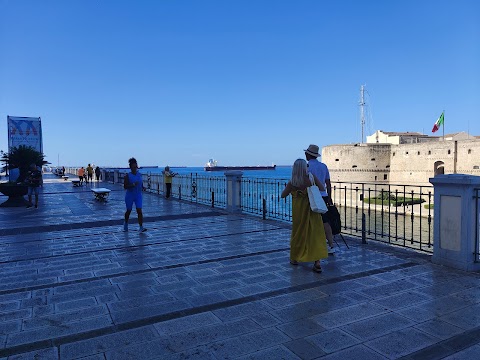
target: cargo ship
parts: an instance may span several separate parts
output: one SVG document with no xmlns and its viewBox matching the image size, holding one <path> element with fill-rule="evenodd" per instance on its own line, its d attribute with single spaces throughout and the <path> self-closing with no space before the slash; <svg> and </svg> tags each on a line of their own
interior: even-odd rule
<svg viewBox="0 0 480 360">
<path fill-rule="evenodd" d="M 204 168 L 205 171 L 217 171 L 238 170 L 274 170 L 276 169 L 276 165 L 266 166 L 260 166 L 262 165 L 256 166 L 219 166 L 217 165 L 217 161 L 213 159 L 210 159 L 206 164 Z"/>
</svg>

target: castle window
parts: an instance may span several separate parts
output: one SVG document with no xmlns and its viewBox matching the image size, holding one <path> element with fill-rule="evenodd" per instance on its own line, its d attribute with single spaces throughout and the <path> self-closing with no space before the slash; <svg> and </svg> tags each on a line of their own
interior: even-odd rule
<svg viewBox="0 0 480 360">
<path fill-rule="evenodd" d="M 405 154 L 408 155 L 408 151 L 406 151 Z"/>
<path fill-rule="evenodd" d="M 431 151 L 429 149 L 428 154 L 429 155 L 431 155 Z"/>
<path fill-rule="evenodd" d="M 387 180 L 387 174 L 384 174 L 384 180 Z"/>
<path fill-rule="evenodd" d="M 393 152 L 392 156 L 395 156 L 395 152 Z"/>
<path fill-rule="evenodd" d="M 473 166 L 473 169 L 479 169 L 479 166 Z"/>
<path fill-rule="evenodd" d="M 420 155 L 420 151 L 419 152 L 418 150 L 417 155 Z"/>
<path fill-rule="evenodd" d="M 339 159 L 335 159 L 335 161 L 339 161 Z"/>
<path fill-rule="evenodd" d="M 471 154 L 471 149 L 468 149 L 468 154 Z"/>
<path fill-rule="evenodd" d="M 448 150 L 448 154 L 451 154 L 451 150 Z"/>
<path fill-rule="evenodd" d="M 352 168 L 357 168 L 357 165 L 353 165 Z"/>
<path fill-rule="evenodd" d="M 371 161 L 375 161 L 375 158 L 371 158 Z"/>
<path fill-rule="evenodd" d="M 387 165 L 386 168 L 390 168 L 390 165 Z"/>
<path fill-rule="evenodd" d="M 375 181 L 377 181 L 377 176 L 375 176 Z"/>
</svg>

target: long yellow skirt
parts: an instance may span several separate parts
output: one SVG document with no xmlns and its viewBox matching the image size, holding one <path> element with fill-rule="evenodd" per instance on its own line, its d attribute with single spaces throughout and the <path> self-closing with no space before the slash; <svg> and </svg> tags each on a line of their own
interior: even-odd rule
<svg viewBox="0 0 480 360">
<path fill-rule="evenodd" d="M 290 244 L 290 259 L 300 262 L 309 262 L 314 261 L 328 257 L 326 242 L 326 238 L 321 214 L 311 211 L 309 203 L 307 191 L 296 190 L 291 193 L 292 197 L 292 230 Z"/>
</svg>

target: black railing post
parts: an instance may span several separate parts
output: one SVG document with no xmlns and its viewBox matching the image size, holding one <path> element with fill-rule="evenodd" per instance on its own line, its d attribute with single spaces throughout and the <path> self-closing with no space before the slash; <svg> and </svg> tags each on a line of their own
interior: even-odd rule
<svg viewBox="0 0 480 360">
<path fill-rule="evenodd" d="M 179 185 L 179 200 L 181 200 L 181 185 Z"/>
<path fill-rule="evenodd" d="M 263 216 L 263 220 L 266 220 L 267 209 L 267 205 L 266 200 L 267 199 L 263 198 L 263 207 L 262 212 Z"/>
<path fill-rule="evenodd" d="M 366 218 L 365 213 L 362 213 L 362 244 L 367 244 L 366 239 Z"/>
<path fill-rule="evenodd" d="M 212 191 L 211 196 L 211 207 L 214 208 L 214 199 L 215 199 L 214 195 L 214 191 Z"/>
</svg>

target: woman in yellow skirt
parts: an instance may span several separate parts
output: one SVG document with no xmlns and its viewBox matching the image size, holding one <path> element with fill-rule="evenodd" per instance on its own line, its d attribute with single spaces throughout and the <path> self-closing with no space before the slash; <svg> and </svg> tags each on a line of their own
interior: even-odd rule
<svg viewBox="0 0 480 360">
<path fill-rule="evenodd" d="M 323 272 L 319 260 L 328 257 L 326 243 L 326 238 L 321 214 L 311 211 L 307 191 L 307 187 L 312 186 L 307 171 L 307 162 L 303 159 L 297 159 L 293 166 L 291 179 L 287 184 L 281 195 L 282 199 L 292 194 L 292 230 L 290 244 L 290 264 L 296 265 L 300 262 L 314 262 L 313 271 L 318 272 Z M 315 183 L 323 192 L 324 188 L 320 181 L 314 176 Z"/>
</svg>

